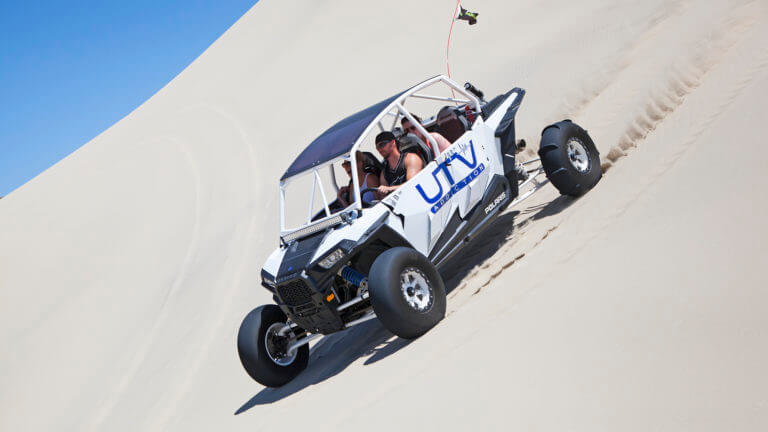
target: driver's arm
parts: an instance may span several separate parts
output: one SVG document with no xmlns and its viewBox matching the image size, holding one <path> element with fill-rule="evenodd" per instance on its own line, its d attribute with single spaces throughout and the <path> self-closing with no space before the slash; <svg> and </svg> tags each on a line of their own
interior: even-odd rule
<svg viewBox="0 0 768 432">
<path fill-rule="evenodd" d="M 413 153 L 409 153 L 405 155 L 404 166 L 406 169 L 406 181 L 410 180 L 414 176 L 423 168 L 423 161 L 419 156 Z M 398 189 L 403 184 L 391 186 L 388 186 L 385 181 L 379 188 L 376 194 L 378 199 L 383 199 L 388 194 Z"/>
<path fill-rule="evenodd" d="M 388 186 L 388 183 L 384 175 L 384 169 L 382 169 L 379 178 L 379 185 Z"/>
<path fill-rule="evenodd" d="M 374 194 L 377 200 L 382 200 L 389 193 L 388 190 L 389 186 L 387 181 L 384 175 L 384 169 L 382 169 L 379 178 L 379 185 L 378 189 Z"/>
</svg>

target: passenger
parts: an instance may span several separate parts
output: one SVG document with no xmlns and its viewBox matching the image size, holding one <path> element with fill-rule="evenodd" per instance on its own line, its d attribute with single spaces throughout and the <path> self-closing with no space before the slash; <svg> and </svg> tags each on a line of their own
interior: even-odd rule
<svg viewBox="0 0 768 432">
<path fill-rule="evenodd" d="M 417 174 L 424 167 L 424 161 L 418 154 L 411 152 L 401 153 L 398 148 L 395 136 L 392 132 L 384 131 L 377 135 L 375 139 L 376 147 L 378 151 L 382 156 L 384 160 L 383 167 L 380 177 L 380 185 L 376 194 L 377 199 L 382 199 L 388 194 L 394 191 L 407 181 Z"/>
<path fill-rule="evenodd" d="M 410 133 L 415 135 L 427 144 L 432 149 L 432 143 L 424 137 L 417 127 L 411 123 L 407 117 L 403 117 L 400 123 L 405 134 Z M 449 141 L 438 132 L 430 132 L 430 135 L 436 140 L 440 154 L 451 145 L 451 142 Z M 421 124 L 422 119 L 414 114 L 410 114 Z M 436 157 L 439 153 L 434 152 Z"/>
<path fill-rule="evenodd" d="M 361 191 L 367 188 L 378 188 L 380 184 L 377 176 L 364 170 L 365 157 L 361 151 L 356 151 L 355 156 L 357 169 L 358 183 Z M 342 161 L 342 167 L 346 172 L 350 178 L 349 184 L 340 188 L 337 194 L 337 198 L 344 208 L 348 207 L 354 198 L 351 194 L 353 188 L 351 164 L 349 160 Z M 370 206 L 375 199 L 374 191 L 369 191 L 362 194 L 363 206 Z"/>
</svg>

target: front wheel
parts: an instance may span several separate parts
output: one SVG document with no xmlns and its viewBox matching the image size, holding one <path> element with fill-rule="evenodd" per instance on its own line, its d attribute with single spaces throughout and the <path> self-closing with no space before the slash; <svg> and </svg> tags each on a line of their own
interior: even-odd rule
<svg viewBox="0 0 768 432">
<path fill-rule="evenodd" d="M 377 257 L 372 266 L 369 275 L 369 290 L 370 300 L 374 311 L 384 327 L 396 335 L 406 339 L 415 339 L 428 331 L 444 318 L 446 309 L 446 295 L 443 281 L 436 269 L 426 257 L 413 249 L 405 247 L 396 247 L 386 251 Z"/>
<path fill-rule="evenodd" d="M 547 177 L 562 194 L 576 197 L 584 194 L 598 183 L 602 175 L 599 153 L 592 139 L 584 129 L 569 120 L 565 120 L 549 126 L 544 129 L 542 133 L 539 155 Z"/>
<path fill-rule="evenodd" d="M 284 327 L 287 320 L 285 315 L 277 305 L 263 305 L 251 311 L 244 319 L 239 329 L 237 344 L 239 357 L 246 372 L 256 381 L 268 387 L 279 387 L 289 382 L 308 366 L 309 354 L 309 345 L 304 345 L 293 351 L 289 352 L 288 347 L 292 333 L 280 334 L 280 330 Z"/>
</svg>

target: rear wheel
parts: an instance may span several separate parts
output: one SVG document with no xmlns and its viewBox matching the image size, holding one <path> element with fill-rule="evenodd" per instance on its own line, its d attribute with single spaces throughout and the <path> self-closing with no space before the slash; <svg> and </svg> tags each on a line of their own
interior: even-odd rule
<svg viewBox="0 0 768 432">
<path fill-rule="evenodd" d="M 446 304 L 446 296 L 443 281 L 436 269 L 427 258 L 415 250 L 407 247 L 397 247 L 388 250 L 377 257 L 372 266 L 369 276 L 369 287 L 370 299 L 374 312 L 385 327 L 397 336 L 407 339 L 414 339 L 424 334 L 437 324 L 445 316 Z"/>
<path fill-rule="evenodd" d="M 586 130 L 567 119 L 549 126 L 543 130 L 542 135 L 539 155 L 547 177 L 562 195 L 581 196 L 596 185 L 599 181 L 602 175 L 598 150 Z"/>
<path fill-rule="evenodd" d="M 292 333 L 280 334 L 287 320 L 285 315 L 277 305 L 263 305 L 250 312 L 242 322 L 238 335 L 238 353 L 242 364 L 248 374 L 256 381 L 268 387 L 279 387 L 289 382 L 308 366 L 309 355 L 309 347 L 304 345 L 293 351 L 288 351 Z"/>
</svg>

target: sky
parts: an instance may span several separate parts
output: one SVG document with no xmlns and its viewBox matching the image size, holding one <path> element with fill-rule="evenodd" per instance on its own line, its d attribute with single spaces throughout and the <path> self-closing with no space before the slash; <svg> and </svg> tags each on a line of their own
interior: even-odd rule
<svg viewBox="0 0 768 432">
<path fill-rule="evenodd" d="M 129 1 L 59 0 L 40 1 L 0 0 L 0 196 L 5 196 L 92 139 L 135 109 L 175 77 L 245 13 L 258 0 L 170 0 L 158 1 L 136 0 Z"/>
</svg>

